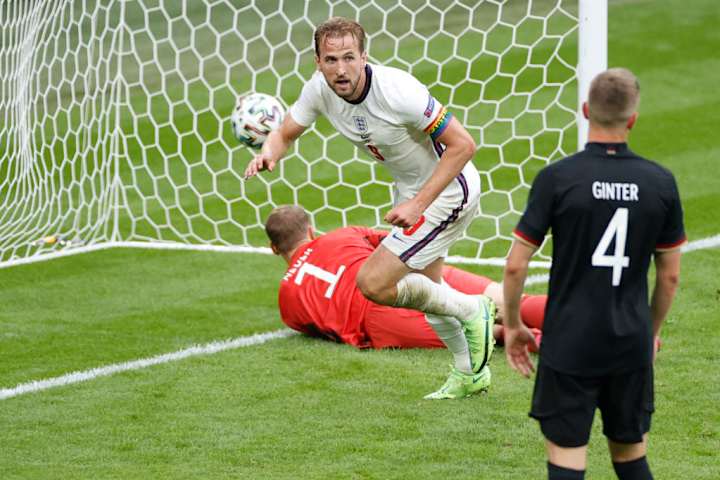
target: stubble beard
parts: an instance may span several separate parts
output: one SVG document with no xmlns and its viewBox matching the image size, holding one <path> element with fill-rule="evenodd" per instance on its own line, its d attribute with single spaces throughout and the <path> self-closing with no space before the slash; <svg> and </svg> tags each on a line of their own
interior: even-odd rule
<svg viewBox="0 0 720 480">
<path fill-rule="evenodd" d="M 355 81 L 349 78 L 346 79 L 350 82 L 346 85 L 350 86 L 348 94 L 342 94 L 338 89 L 338 85 L 333 83 L 333 91 L 340 97 L 347 100 L 355 95 L 360 79 L 360 74 Z"/>
</svg>

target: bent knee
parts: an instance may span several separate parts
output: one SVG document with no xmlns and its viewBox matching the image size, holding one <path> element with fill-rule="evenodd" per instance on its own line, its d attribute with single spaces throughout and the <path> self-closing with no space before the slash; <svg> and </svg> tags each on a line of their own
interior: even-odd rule
<svg viewBox="0 0 720 480">
<path fill-rule="evenodd" d="M 394 298 L 392 288 L 388 288 L 380 279 L 374 277 L 371 272 L 364 268 L 364 265 L 357 274 L 356 281 L 356 285 L 365 298 L 376 303 L 387 305 L 394 303 Z"/>
<path fill-rule="evenodd" d="M 376 282 L 373 282 L 371 276 L 363 266 L 359 271 L 356 280 L 356 284 L 358 288 L 364 296 L 370 300 L 374 300 L 374 298 L 379 294 Z"/>
</svg>

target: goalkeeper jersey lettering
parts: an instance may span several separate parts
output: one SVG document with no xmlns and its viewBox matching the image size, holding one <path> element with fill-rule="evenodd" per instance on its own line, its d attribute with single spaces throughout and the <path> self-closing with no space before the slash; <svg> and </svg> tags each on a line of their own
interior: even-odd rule
<svg viewBox="0 0 720 480">
<path fill-rule="evenodd" d="M 436 140 L 444 132 L 453 115 L 430 94 L 426 87 L 411 75 L 399 69 L 368 64 L 365 69 L 366 77 L 366 88 L 361 97 L 351 103 L 337 96 L 327 83 L 321 72 L 316 72 L 305 85 L 299 98 L 290 110 L 290 115 L 298 124 L 309 127 L 322 113 L 339 132 L 363 152 L 386 166 L 395 182 L 397 203 L 414 197 L 432 174 L 445 147 Z M 479 175 L 472 162 L 468 162 L 461 172 L 470 183 L 479 182 Z M 458 182 L 451 182 L 440 196 L 460 197 L 462 193 Z"/>
<path fill-rule="evenodd" d="M 363 332 L 362 321 L 370 302 L 362 294 L 355 284 L 358 270 L 384 237 L 386 233 L 360 227 L 348 227 L 336 230 L 303 245 L 294 255 L 280 285 L 278 301 L 283 322 L 293 329 L 314 336 L 319 336 L 363 348 L 370 347 L 370 343 Z"/>
</svg>

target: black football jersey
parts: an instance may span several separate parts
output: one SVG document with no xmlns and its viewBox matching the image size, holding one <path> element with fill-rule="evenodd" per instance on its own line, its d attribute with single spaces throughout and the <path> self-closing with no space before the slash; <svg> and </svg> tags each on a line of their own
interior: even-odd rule
<svg viewBox="0 0 720 480">
<path fill-rule="evenodd" d="M 553 251 L 547 304 L 540 355 L 542 361 L 552 368 L 571 375 L 592 376 L 621 372 L 646 366 L 652 361 L 652 328 L 648 294 L 647 273 L 653 252 L 677 248 L 686 241 L 680 200 L 675 179 L 669 170 L 632 152 L 625 144 L 587 143 L 585 150 L 549 165 L 540 171 L 533 183 L 525 212 L 514 232 L 516 237 L 539 246 L 550 229 L 553 236 Z"/>
</svg>

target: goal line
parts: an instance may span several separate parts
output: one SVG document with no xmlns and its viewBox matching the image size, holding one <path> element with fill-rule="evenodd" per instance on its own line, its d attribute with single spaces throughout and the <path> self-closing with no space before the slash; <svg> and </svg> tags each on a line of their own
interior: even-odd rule
<svg viewBox="0 0 720 480">
<path fill-rule="evenodd" d="M 104 250 L 112 248 L 136 248 L 158 250 L 174 250 L 231 253 L 254 253 L 272 255 L 271 249 L 266 247 L 232 246 L 197 245 L 177 243 L 113 242 L 82 246 L 72 246 L 65 249 L 32 257 L 14 259 L 4 263 L 0 263 L 0 269 L 70 256 L 78 254 Z M 502 258 L 471 258 L 456 256 L 450 256 L 445 260 L 449 264 L 457 264 L 504 267 L 506 259 Z M 689 242 L 682 249 L 684 253 L 720 246 L 720 234 Z M 545 261 L 530 261 L 530 268 L 540 268 L 549 269 L 552 263 Z"/>
</svg>

